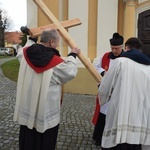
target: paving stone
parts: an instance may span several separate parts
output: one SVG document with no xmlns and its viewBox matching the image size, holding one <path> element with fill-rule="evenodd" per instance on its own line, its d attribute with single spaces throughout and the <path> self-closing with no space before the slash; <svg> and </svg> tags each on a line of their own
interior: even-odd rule
<svg viewBox="0 0 150 150">
<path fill-rule="evenodd" d="M 74 94 L 68 93 L 64 93 L 64 99 L 62 104 L 61 113 L 61 118 L 59 132 L 57 142 L 57 146 L 56 150 L 100 150 L 100 147 L 96 147 L 92 139 L 92 135 L 94 127 L 91 122 L 95 106 L 95 102 L 96 96 L 94 95 Z M 13 122 L 13 117 L 16 95 L 16 82 L 10 80 L 5 77 L 2 72 L 1 67 L 0 69 L 0 123 L 0 150 L 19 150 L 18 146 L 19 144 L 18 140 L 19 134 L 19 125 L 15 122 Z M 9 59 L 0 59 L 0 65 L 5 62 L 11 60 Z M 17 58 L 13 57 L 10 59 L 15 59 Z"/>
</svg>

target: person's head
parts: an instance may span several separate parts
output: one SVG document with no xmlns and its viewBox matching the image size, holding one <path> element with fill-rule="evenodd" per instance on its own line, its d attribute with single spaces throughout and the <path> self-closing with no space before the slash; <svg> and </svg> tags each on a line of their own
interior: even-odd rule
<svg viewBox="0 0 150 150">
<path fill-rule="evenodd" d="M 27 35 L 29 35 L 29 28 L 26 26 L 21 26 L 20 28 L 21 32 Z"/>
<path fill-rule="evenodd" d="M 29 37 L 29 39 L 35 42 L 36 44 L 38 40 L 38 37 L 34 37 L 29 36 L 30 34 L 29 33 L 29 28 L 26 26 L 21 26 L 20 29 L 23 34 L 28 35 Z"/>
<path fill-rule="evenodd" d="M 112 38 L 110 40 L 111 50 L 114 56 L 118 56 L 122 53 L 124 38 L 120 35 L 118 34 L 120 33 L 114 33 Z"/>
<path fill-rule="evenodd" d="M 132 37 L 128 39 L 125 43 L 125 51 L 131 50 L 132 49 L 136 49 L 140 51 L 142 51 L 142 44 L 141 40 L 135 37 Z"/>
<path fill-rule="evenodd" d="M 59 42 L 59 34 L 57 30 L 55 29 L 49 28 L 47 29 L 46 29 L 42 32 L 40 42 L 47 47 L 56 48 L 58 46 Z"/>
</svg>

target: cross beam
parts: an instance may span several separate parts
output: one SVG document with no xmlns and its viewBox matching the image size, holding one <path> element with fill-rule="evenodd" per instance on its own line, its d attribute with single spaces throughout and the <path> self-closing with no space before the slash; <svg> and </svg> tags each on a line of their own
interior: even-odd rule
<svg viewBox="0 0 150 150">
<path fill-rule="evenodd" d="M 47 25 L 35 28 L 29 29 L 29 31 L 28 31 L 31 37 L 36 37 L 40 36 L 43 30 L 47 28 L 53 28 L 57 29 L 58 28 L 54 25 L 56 24 L 51 24 Z M 81 21 L 77 18 L 73 19 L 64 21 L 61 22 L 61 24 L 64 28 L 68 28 L 76 26 L 81 24 Z"/>
<path fill-rule="evenodd" d="M 51 22 L 53 22 L 56 27 L 57 27 L 60 34 L 68 45 L 69 45 L 70 48 L 74 48 L 77 47 L 76 43 L 74 41 L 67 31 L 64 28 L 52 13 L 48 8 L 43 2 L 42 0 L 33 0 L 35 3 L 42 11 L 48 18 Z M 101 79 L 102 78 L 100 74 L 98 73 L 94 67 L 82 54 L 83 53 L 81 53 L 77 55 L 80 60 L 84 65 L 90 73 L 99 84 Z"/>
</svg>

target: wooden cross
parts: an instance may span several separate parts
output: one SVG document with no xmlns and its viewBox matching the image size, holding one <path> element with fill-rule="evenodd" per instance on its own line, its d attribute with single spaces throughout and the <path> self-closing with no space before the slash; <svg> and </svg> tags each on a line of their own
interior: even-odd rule
<svg viewBox="0 0 150 150">
<path fill-rule="evenodd" d="M 42 0 L 33 0 L 35 3 L 42 11 L 48 18 L 50 21 L 54 23 L 54 24 L 57 28 L 60 34 L 65 41 L 69 46 L 70 48 L 74 48 L 77 47 L 76 43 L 74 41 L 67 31 L 64 28 L 61 24 L 52 13 L 48 8 L 43 2 Z M 102 78 L 100 74 L 99 74 L 91 63 L 92 62 L 89 62 L 87 58 L 84 57 L 82 53 L 81 53 L 77 55 L 80 60 L 84 65 L 87 69 L 97 82 L 98 83 L 100 83 L 101 78 Z"/>
<path fill-rule="evenodd" d="M 29 29 L 28 33 L 29 33 L 31 37 L 36 37 L 40 36 L 43 30 L 47 28 L 53 28 L 57 29 L 58 28 L 54 25 L 56 24 L 48 24 L 50 25 L 40 26 L 42 27 L 33 28 Z M 81 21 L 77 18 L 74 19 L 60 22 L 62 23 L 61 24 L 64 28 L 68 28 L 82 24 L 81 23 Z"/>
</svg>

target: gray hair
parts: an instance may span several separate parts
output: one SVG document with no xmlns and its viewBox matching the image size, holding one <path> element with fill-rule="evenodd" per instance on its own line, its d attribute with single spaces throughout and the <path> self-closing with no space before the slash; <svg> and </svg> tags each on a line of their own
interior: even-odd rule
<svg viewBox="0 0 150 150">
<path fill-rule="evenodd" d="M 55 40 L 58 39 L 59 35 L 58 31 L 56 29 L 52 29 L 48 28 L 50 29 L 46 29 L 42 32 L 40 42 L 42 43 L 46 43 L 53 39 Z"/>
</svg>

